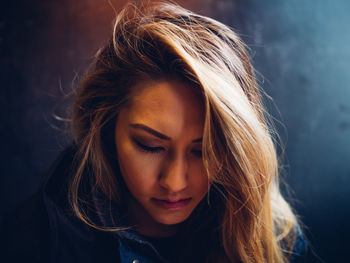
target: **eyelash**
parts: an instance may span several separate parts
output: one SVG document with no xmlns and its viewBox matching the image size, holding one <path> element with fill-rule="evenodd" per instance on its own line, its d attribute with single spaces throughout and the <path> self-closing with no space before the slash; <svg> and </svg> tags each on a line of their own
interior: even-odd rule
<svg viewBox="0 0 350 263">
<path fill-rule="evenodd" d="M 138 141 L 135 140 L 136 145 L 143 151 L 150 153 L 158 153 L 164 150 L 166 150 L 162 147 L 153 147 L 147 146 L 143 144 Z"/>
<path fill-rule="evenodd" d="M 193 153 L 196 157 L 201 158 L 202 158 L 202 150 L 192 150 Z"/>
<path fill-rule="evenodd" d="M 148 153 L 152 153 L 153 154 L 158 153 L 165 150 L 163 147 L 153 147 L 147 146 L 143 144 L 136 140 L 134 140 L 137 146 L 143 151 Z M 192 152 L 196 157 L 201 158 L 202 156 L 202 151 L 200 150 L 193 150 Z"/>
</svg>

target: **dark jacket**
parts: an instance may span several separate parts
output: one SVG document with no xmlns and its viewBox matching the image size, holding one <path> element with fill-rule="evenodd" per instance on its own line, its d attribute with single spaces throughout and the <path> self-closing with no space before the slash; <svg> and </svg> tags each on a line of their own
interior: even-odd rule
<svg viewBox="0 0 350 263">
<path fill-rule="evenodd" d="M 71 147 L 60 155 L 49 170 L 40 191 L 20 207 L 7 219 L 1 232 L 1 255 L 8 260 L 1 262 L 73 263 L 83 262 L 88 263 L 92 262 L 135 263 L 168 262 L 159 251 L 175 255 L 177 251 L 170 251 L 177 246 L 170 245 L 164 250 L 164 243 L 175 244 L 173 240 L 150 240 L 131 230 L 124 230 L 112 233 L 108 232 L 98 231 L 84 223 L 76 217 L 70 208 L 67 198 L 68 168 L 70 170 L 75 150 Z M 294 262 L 300 262 L 300 255 L 305 253 L 305 242 L 300 231 L 292 258 Z M 97 197 L 93 199 L 96 209 L 102 211 L 106 204 L 98 201 L 101 200 Z M 105 218 L 98 213 L 96 219 L 102 225 L 109 225 Z M 201 251 L 190 262 L 202 262 L 201 255 L 205 254 Z"/>
</svg>

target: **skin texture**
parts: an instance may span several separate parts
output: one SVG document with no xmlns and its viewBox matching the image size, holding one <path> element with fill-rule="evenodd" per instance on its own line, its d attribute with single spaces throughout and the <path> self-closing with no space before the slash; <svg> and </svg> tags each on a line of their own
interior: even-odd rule
<svg viewBox="0 0 350 263">
<path fill-rule="evenodd" d="M 197 94 L 192 89 L 181 82 L 173 80 L 148 80 L 140 83 L 134 87 L 130 105 L 120 111 L 116 122 L 115 133 L 117 156 L 122 176 L 129 190 L 128 206 L 130 222 L 135 225 L 138 232 L 150 236 L 167 236 L 175 234 L 181 223 L 187 219 L 208 191 L 208 181 L 203 164 L 201 154 L 201 141 L 203 134 L 203 125 L 204 121 L 203 108 Z"/>
</svg>

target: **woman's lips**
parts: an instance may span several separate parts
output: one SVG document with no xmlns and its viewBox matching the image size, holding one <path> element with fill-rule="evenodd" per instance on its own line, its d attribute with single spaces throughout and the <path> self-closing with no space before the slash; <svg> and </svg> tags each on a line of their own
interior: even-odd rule
<svg viewBox="0 0 350 263">
<path fill-rule="evenodd" d="M 180 209 L 187 205 L 191 200 L 193 198 L 187 198 L 171 201 L 167 199 L 162 199 L 152 198 L 151 200 L 158 206 L 165 209 L 170 210 L 175 210 Z"/>
</svg>

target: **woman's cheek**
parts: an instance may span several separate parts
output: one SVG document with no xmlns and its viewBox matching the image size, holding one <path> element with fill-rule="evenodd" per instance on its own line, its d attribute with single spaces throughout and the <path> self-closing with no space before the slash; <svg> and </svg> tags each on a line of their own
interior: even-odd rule
<svg viewBox="0 0 350 263">
<path fill-rule="evenodd" d="M 192 185 L 199 189 L 201 191 L 206 193 L 208 189 L 209 182 L 207 174 L 202 161 L 200 160 L 198 161 L 193 161 L 191 167 L 190 165 L 189 174 L 193 176 L 190 176 L 191 184 Z"/>
<path fill-rule="evenodd" d="M 161 170 L 162 158 L 161 154 L 155 154 L 144 152 L 134 147 L 130 149 L 127 159 L 127 168 L 125 172 L 135 180 L 140 181 L 138 180 L 145 182 L 145 180 L 151 180 L 157 177 Z"/>
</svg>

